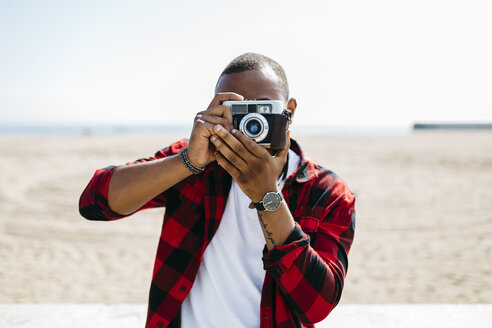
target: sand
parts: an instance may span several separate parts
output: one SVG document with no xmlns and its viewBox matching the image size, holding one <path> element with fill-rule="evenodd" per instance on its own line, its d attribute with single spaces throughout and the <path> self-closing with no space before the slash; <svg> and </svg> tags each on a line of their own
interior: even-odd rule
<svg viewBox="0 0 492 328">
<path fill-rule="evenodd" d="M 355 240 L 349 259 L 349 269 L 341 304 L 436 303 L 492 303 L 492 133 L 418 133 L 392 136 L 297 136 L 308 156 L 345 179 L 357 197 L 357 222 Z M 52 137 L 42 136 L 5 136 L 0 136 L 0 303 L 146 303 L 155 253 L 163 215 L 163 209 L 144 211 L 126 219 L 110 222 L 89 222 L 78 214 L 78 198 L 96 168 L 123 163 L 151 154 L 178 138 L 170 135 L 132 135 Z"/>
</svg>

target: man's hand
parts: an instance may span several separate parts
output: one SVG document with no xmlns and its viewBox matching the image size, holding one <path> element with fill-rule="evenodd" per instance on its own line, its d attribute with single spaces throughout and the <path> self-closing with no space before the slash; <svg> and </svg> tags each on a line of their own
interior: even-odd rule
<svg viewBox="0 0 492 328">
<path fill-rule="evenodd" d="M 210 138 L 214 133 L 214 126 L 218 125 L 223 127 L 226 131 L 232 131 L 232 115 L 228 106 L 220 104 L 226 100 L 240 101 L 244 99 L 242 96 L 231 92 L 227 92 L 225 93 L 217 93 L 211 102 L 207 110 L 200 112 L 195 116 L 193 128 L 188 148 L 188 157 L 193 164 L 199 167 L 204 167 L 215 159 L 214 154 L 214 148 L 210 144 Z"/>
<path fill-rule="evenodd" d="M 215 158 L 220 165 L 233 177 L 243 191 L 253 202 L 257 202 L 261 201 L 267 192 L 278 191 L 277 180 L 285 164 L 288 148 L 280 151 L 276 156 L 272 156 L 267 150 L 260 146 L 254 141 L 246 137 L 241 132 L 234 129 L 230 132 L 221 125 L 217 124 L 214 128 L 214 134 L 210 138 L 216 149 Z M 289 142 L 288 146 L 290 146 L 290 131 L 288 137 Z"/>
</svg>

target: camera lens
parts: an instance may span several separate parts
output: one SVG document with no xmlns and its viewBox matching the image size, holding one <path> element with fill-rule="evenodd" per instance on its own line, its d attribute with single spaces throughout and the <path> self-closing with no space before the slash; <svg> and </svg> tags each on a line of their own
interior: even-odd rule
<svg viewBox="0 0 492 328">
<path fill-rule="evenodd" d="M 252 137 L 258 135 L 261 131 L 261 124 L 259 121 L 255 119 L 251 119 L 251 120 L 247 122 L 246 126 L 246 130 Z"/>
<path fill-rule="evenodd" d="M 260 142 L 265 139 L 268 134 L 269 126 L 268 122 L 264 116 L 258 113 L 249 113 L 241 119 L 239 126 L 239 130 L 247 137 L 256 141 L 256 142 Z"/>
</svg>

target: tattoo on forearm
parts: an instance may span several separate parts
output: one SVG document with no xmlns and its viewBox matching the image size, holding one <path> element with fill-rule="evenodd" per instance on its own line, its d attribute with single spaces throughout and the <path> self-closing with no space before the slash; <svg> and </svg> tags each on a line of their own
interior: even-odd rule
<svg viewBox="0 0 492 328">
<path fill-rule="evenodd" d="M 260 212 L 257 212 L 260 222 L 266 235 L 266 239 L 267 239 L 271 242 L 272 246 L 275 246 L 275 242 L 273 238 L 272 239 L 273 234 L 267 229 L 268 225 L 263 221 L 263 218 Z"/>
</svg>

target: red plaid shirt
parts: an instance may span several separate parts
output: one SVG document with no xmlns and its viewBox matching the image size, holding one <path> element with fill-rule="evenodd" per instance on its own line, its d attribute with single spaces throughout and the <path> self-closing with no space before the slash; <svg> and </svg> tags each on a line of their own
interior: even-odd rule
<svg viewBox="0 0 492 328">
<path fill-rule="evenodd" d="M 353 239 L 355 221 L 354 196 L 345 183 L 333 173 L 305 159 L 299 145 L 292 139 L 291 149 L 301 156 L 301 161 L 296 171 L 286 179 L 282 192 L 296 223 L 296 227 L 284 244 L 269 251 L 265 248 L 262 260 L 266 271 L 262 291 L 260 315 L 261 327 L 313 327 L 314 323 L 323 320 L 337 304 L 341 296 L 348 263 L 347 256 Z M 166 207 L 162 229 L 155 262 L 150 292 L 146 327 L 180 327 L 180 307 L 192 287 L 199 268 L 204 251 L 216 232 L 222 218 L 232 181 L 232 177 L 215 162 L 210 164 L 202 174 L 189 177 L 152 199 L 141 208 Z M 112 220 L 124 217 L 110 210 L 107 200 L 108 186 L 115 167 L 111 166 L 96 171 L 80 198 L 79 208 L 81 215 L 90 220 Z M 149 161 L 176 154 L 188 144 L 188 140 L 181 140 L 156 153 L 154 157 L 138 160 L 134 163 Z"/>
</svg>

